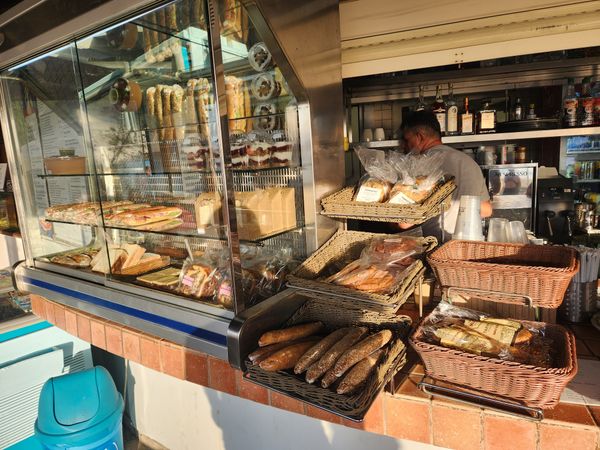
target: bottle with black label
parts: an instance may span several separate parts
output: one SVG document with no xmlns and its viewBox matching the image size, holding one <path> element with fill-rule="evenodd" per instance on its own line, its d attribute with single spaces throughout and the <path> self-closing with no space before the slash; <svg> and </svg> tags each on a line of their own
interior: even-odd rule
<svg viewBox="0 0 600 450">
<path fill-rule="evenodd" d="M 441 86 L 437 84 L 436 91 L 436 97 L 434 102 L 432 105 L 432 110 L 436 117 L 440 125 L 441 132 L 442 136 L 446 134 L 446 105 L 443 99 L 441 92 Z"/>
<path fill-rule="evenodd" d="M 458 106 L 453 96 L 453 84 L 448 82 L 448 100 L 446 103 L 447 112 L 446 117 L 446 135 L 458 135 Z"/>
<path fill-rule="evenodd" d="M 419 96 L 417 104 L 415 106 L 415 111 L 419 111 L 426 110 L 427 106 L 425 102 L 424 91 L 424 85 L 419 85 Z"/>
<path fill-rule="evenodd" d="M 465 97 L 464 102 L 464 110 L 461 115 L 461 135 L 468 135 L 474 133 L 474 129 L 473 122 L 474 118 L 473 114 L 469 110 L 469 101 L 468 97 Z"/>
</svg>

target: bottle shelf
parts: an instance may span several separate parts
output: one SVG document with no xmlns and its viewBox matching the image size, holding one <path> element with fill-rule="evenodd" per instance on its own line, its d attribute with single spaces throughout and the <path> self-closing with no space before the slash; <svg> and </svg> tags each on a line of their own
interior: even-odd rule
<svg viewBox="0 0 600 450">
<path fill-rule="evenodd" d="M 499 133 L 480 134 L 460 136 L 446 136 L 441 139 L 443 143 L 459 143 L 482 142 L 530 139 L 535 139 L 559 137 L 586 136 L 600 134 L 600 127 L 588 127 L 584 128 L 570 128 L 543 130 L 539 130 Z"/>
</svg>

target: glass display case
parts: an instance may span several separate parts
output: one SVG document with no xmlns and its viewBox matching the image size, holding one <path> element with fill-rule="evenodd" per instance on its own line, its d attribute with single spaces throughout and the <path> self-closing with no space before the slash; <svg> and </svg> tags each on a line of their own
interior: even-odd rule
<svg viewBox="0 0 600 450">
<path fill-rule="evenodd" d="M 258 31 L 244 7 L 237 1 L 180 0 L 160 6 L 4 70 L 1 74 L 3 95 L 15 167 L 19 168 L 20 211 L 29 266 L 184 307 L 227 317 L 281 290 L 286 273 L 307 253 L 307 237 L 311 224 L 306 220 L 299 106 L 297 84 L 284 77 L 278 64 L 283 52 L 273 48 L 277 40 Z M 207 10 L 220 19 L 209 22 Z"/>
</svg>

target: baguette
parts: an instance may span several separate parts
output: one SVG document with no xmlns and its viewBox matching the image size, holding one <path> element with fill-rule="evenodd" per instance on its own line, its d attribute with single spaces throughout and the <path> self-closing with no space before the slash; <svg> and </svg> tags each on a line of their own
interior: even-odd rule
<svg viewBox="0 0 600 450">
<path fill-rule="evenodd" d="M 302 373 L 308 369 L 311 365 L 317 361 L 337 342 L 349 332 L 351 328 L 342 328 L 334 331 L 317 343 L 302 356 L 294 368 L 294 372 L 298 374 Z"/>
<path fill-rule="evenodd" d="M 341 376 L 355 364 L 364 358 L 385 345 L 392 339 L 392 332 L 389 330 L 382 330 L 369 336 L 361 341 L 353 347 L 346 351 L 336 362 L 334 368 L 334 372 L 337 377 Z"/>
<path fill-rule="evenodd" d="M 195 79 L 191 79 L 187 81 L 185 102 L 186 106 L 186 124 L 195 124 L 198 122 L 198 118 L 196 110 L 196 103 L 194 97 L 195 86 L 199 82 Z"/>
<path fill-rule="evenodd" d="M 168 28 L 172 31 L 178 31 L 177 22 L 177 8 L 175 4 L 171 4 L 166 7 L 166 22 L 167 28 Z"/>
<path fill-rule="evenodd" d="M 347 349 L 351 347 L 365 335 L 368 331 L 366 327 L 357 327 L 351 329 L 345 336 L 334 345 L 315 363 L 309 367 L 306 376 L 306 381 L 312 384 L 332 367 L 338 359 Z"/>
<path fill-rule="evenodd" d="M 312 322 L 282 329 L 270 331 L 263 334 L 258 341 L 260 347 L 280 342 L 291 341 L 299 339 L 308 336 L 310 336 L 320 331 L 323 327 L 323 322 Z"/>
<path fill-rule="evenodd" d="M 293 367 L 301 356 L 316 342 L 316 338 L 305 341 L 289 345 L 280 350 L 277 351 L 260 363 L 259 365 L 261 369 L 272 372 L 280 370 L 289 369 Z"/>
<path fill-rule="evenodd" d="M 175 126 L 174 131 L 174 138 L 179 141 L 183 141 L 185 134 L 185 120 L 183 110 L 184 109 L 183 105 L 184 91 L 182 87 L 176 84 L 172 88 L 171 103 L 172 117 L 173 125 Z"/>
<path fill-rule="evenodd" d="M 254 365 L 258 364 L 265 359 L 270 356 L 277 351 L 282 349 L 292 344 L 302 342 L 312 338 L 303 338 L 297 341 L 289 342 L 289 341 L 268 345 L 264 347 L 260 347 L 255 350 L 248 355 L 249 361 Z"/>
<path fill-rule="evenodd" d="M 165 86 L 160 84 L 156 86 L 154 91 L 155 95 L 154 109 L 153 111 L 156 118 L 157 123 L 159 140 L 163 141 L 164 137 L 164 122 L 163 118 L 162 97 L 162 91 Z"/>
<path fill-rule="evenodd" d="M 321 381 L 321 385 L 323 388 L 327 388 L 331 385 L 336 381 L 338 380 L 338 378 L 335 374 L 333 370 L 333 367 L 326 372 Z"/>
<path fill-rule="evenodd" d="M 384 349 L 379 349 L 357 363 L 347 374 L 341 381 L 337 388 L 336 392 L 339 394 L 348 394 L 352 393 L 363 384 L 365 383 L 369 376 L 373 371 L 384 352 Z"/>
<path fill-rule="evenodd" d="M 162 103 L 162 116 L 164 128 L 163 132 L 164 136 L 164 140 L 172 140 L 173 138 L 172 120 L 171 107 L 171 98 L 173 90 L 171 86 L 165 86 L 162 90 L 162 95 L 161 99 Z"/>
</svg>

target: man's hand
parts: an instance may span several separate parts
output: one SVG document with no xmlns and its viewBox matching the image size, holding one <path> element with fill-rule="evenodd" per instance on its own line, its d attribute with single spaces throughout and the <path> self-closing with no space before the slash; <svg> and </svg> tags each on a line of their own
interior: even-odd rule
<svg viewBox="0 0 600 450">
<path fill-rule="evenodd" d="M 405 230 L 410 228 L 414 226 L 415 224 L 413 223 L 405 222 L 401 222 L 397 224 L 400 229 Z"/>
<path fill-rule="evenodd" d="M 480 207 L 480 212 L 481 218 L 486 218 L 491 216 L 492 214 L 493 209 L 490 201 L 482 201 Z"/>
</svg>

